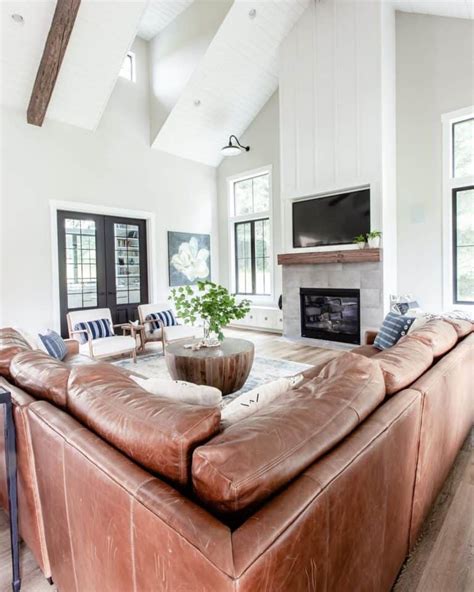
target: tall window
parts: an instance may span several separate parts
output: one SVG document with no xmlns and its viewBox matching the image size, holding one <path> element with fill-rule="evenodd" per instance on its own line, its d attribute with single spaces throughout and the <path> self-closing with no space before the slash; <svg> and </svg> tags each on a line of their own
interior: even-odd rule
<svg viewBox="0 0 474 592">
<path fill-rule="evenodd" d="M 128 52 L 123 63 L 120 71 L 119 76 L 128 80 L 134 83 L 136 79 L 135 74 L 135 54 L 132 52 Z"/>
<path fill-rule="evenodd" d="M 447 226 L 445 230 L 445 299 L 447 305 L 474 305 L 474 115 L 470 109 L 455 113 L 449 114 L 443 117 L 444 133 L 445 167 L 445 222 Z"/>
<path fill-rule="evenodd" d="M 453 280 L 454 302 L 460 304 L 474 304 L 474 186 L 469 187 L 453 189 Z"/>
<path fill-rule="evenodd" d="M 272 292 L 271 222 L 271 172 L 265 170 L 243 178 L 231 180 L 230 184 L 231 192 L 231 223 L 234 242 L 233 257 L 233 266 L 235 274 L 235 292 L 242 295 L 269 296 Z"/>
</svg>

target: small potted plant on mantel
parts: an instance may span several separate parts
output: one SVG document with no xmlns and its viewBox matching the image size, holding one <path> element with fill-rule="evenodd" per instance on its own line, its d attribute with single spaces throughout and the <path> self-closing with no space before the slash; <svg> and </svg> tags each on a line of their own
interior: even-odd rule
<svg viewBox="0 0 474 592">
<path fill-rule="evenodd" d="M 366 243 L 366 239 L 365 235 L 362 234 L 355 237 L 353 242 L 357 245 L 359 249 L 361 249 L 365 248 Z"/>
<path fill-rule="evenodd" d="M 379 230 L 375 230 L 370 232 L 367 234 L 367 239 L 369 247 L 370 248 L 379 248 L 380 246 L 380 241 L 382 234 Z"/>
<path fill-rule="evenodd" d="M 244 300 L 237 302 L 235 297 L 226 288 L 211 281 L 197 281 L 197 291 L 188 285 L 173 289 L 170 297 L 174 302 L 177 314 L 182 320 L 191 324 L 202 321 L 204 330 L 204 340 L 203 345 L 209 347 L 218 345 L 225 338 L 221 330 L 233 320 L 244 318 L 250 309 L 250 300 Z"/>
</svg>

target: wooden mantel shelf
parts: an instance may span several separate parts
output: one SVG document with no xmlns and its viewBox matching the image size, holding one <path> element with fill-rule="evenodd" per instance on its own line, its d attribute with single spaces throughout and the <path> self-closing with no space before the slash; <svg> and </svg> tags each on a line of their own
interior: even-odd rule
<svg viewBox="0 0 474 592">
<path fill-rule="evenodd" d="M 367 248 L 363 249 L 340 250 L 328 251 L 279 254 L 277 260 L 279 265 L 317 264 L 342 263 L 380 262 L 382 258 L 382 253 L 380 248 Z"/>
</svg>

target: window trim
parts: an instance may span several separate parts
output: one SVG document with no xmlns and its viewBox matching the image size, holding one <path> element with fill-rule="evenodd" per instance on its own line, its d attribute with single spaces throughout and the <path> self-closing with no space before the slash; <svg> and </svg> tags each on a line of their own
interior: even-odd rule
<svg viewBox="0 0 474 592">
<path fill-rule="evenodd" d="M 456 302 L 455 295 L 454 275 L 455 271 L 454 254 L 454 243 L 453 230 L 454 226 L 453 193 L 456 189 L 465 189 L 474 185 L 474 176 L 460 177 L 454 177 L 454 136 L 453 125 L 460 122 L 474 117 L 474 105 L 441 115 L 442 127 L 442 176 L 443 180 L 442 197 L 442 278 L 443 306 L 444 310 L 460 309 L 472 312 L 473 303 Z"/>
<path fill-rule="evenodd" d="M 273 223 L 273 192 L 272 165 L 268 165 L 227 177 L 227 201 L 228 221 L 229 267 L 228 284 L 231 292 L 239 298 L 245 298 L 249 299 L 256 304 L 266 304 L 274 302 L 275 286 L 274 236 Z M 235 223 L 253 221 L 269 218 L 270 246 L 269 252 L 270 268 L 270 293 L 265 295 L 253 294 L 237 294 L 236 268 Z M 239 215 L 235 215 L 234 186 L 236 182 L 264 175 L 269 174 L 269 209 L 265 211 L 251 214 Z"/>
</svg>

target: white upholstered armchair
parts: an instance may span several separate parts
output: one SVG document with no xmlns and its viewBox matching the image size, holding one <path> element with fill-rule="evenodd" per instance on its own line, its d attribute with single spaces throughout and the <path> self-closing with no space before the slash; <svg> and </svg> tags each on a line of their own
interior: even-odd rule
<svg viewBox="0 0 474 592">
<path fill-rule="evenodd" d="M 164 352 L 167 343 L 181 339 L 192 338 L 202 335 L 202 328 L 180 324 L 173 310 L 173 316 L 178 324 L 166 324 L 166 320 L 156 319 L 157 320 L 150 319 L 151 315 L 155 315 L 172 309 L 169 303 L 156 303 L 154 304 L 144 304 L 138 306 L 138 312 L 141 325 L 145 327 L 145 341 L 157 342 L 161 342 Z"/>
<path fill-rule="evenodd" d="M 101 359 L 130 353 L 134 361 L 136 361 L 136 341 L 135 337 L 128 335 L 116 335 L 114 329 L 119 329 L 129 324 L 113 325 L 110 309 L 94 309 L 90 310 L 80 310 L 67 313 L 67 320 L 69 336 L 79 342 L 79 353 L 86 355 L 94 359 Z"/>
</svg>

